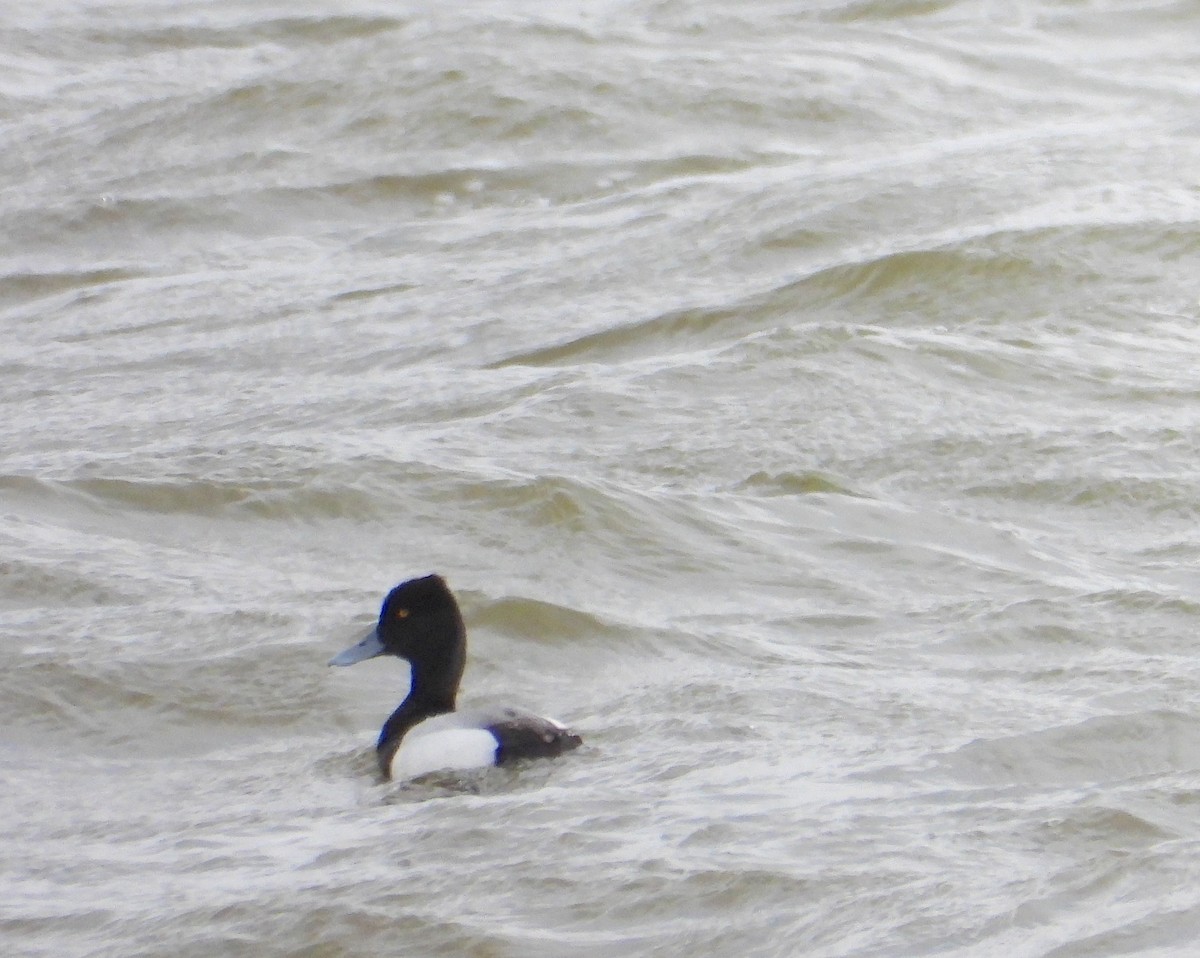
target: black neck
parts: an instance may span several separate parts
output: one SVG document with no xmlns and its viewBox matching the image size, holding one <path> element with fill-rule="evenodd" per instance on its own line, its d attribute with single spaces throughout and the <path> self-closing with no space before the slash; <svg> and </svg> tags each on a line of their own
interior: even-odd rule
<svg viewBox="0 0 1200 958">
<path fill-rule="evenodd" d="M 452 696 L 449 700 L 433 700 L 417 696 L 412 691 L 386 721 L 381 731 L 377 744 L 377 756 L 381 769 L 386 777 L 389 773 L 391 762 L 405 734 L 416 725 L 428 718 L 456 710 Z"/>
<path fill-rule="evenodd" d="M 387 776 L 393 757 L 406 733 L 417 724 L 433 716 L 455 711 L 457 691 L 465 665 L 465 628 L 458 610 L 456 605 L 428 624 L 426 631 L 435 640 L 421 646 L 420 654 L 410 653 L 410 689 L 405 699 L 384 724 L 377 743 L 377 755 L 381 769 Z"/>
</svg>

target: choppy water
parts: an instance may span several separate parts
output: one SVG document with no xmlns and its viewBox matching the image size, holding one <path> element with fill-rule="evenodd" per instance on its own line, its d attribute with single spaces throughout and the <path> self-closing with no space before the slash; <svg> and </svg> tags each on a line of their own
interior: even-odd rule
<svg viewBox="0 0 1200 958">
<path fill-rule="evenodd" d="M 0 694 L 1 950 L 13 956 L 1040 956 L 1191 955 L 1200 929 L 1200 769 L 1197 415 L 1200 370 L 1200 7 L 1188 2 L 894 2 L 318 3 L 10 2 L 0 23 Z M 373 773 L 374 732 L 406 688 L 403 666 L 381 661 L 336 674 L 323 663 L 369 621 L 394 581 L 436 569 L 460 592 L 473 641 L 463 701 L 506 698 L 572 722 L 588 745 L 567 758 L 458 783 L 381 785 Z"/>
</svg>

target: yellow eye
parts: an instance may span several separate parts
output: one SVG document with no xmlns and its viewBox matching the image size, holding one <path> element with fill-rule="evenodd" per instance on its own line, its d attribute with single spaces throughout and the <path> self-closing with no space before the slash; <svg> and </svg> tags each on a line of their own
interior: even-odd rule
<svg viewBox="0 0 1200 958">
<path fill-rule="evenodd" d="M 394 614 L 397 619 L 402 619 L 406 618 L 410 615 L 410 611 L 406 608 L 401 608 L 396 610 Z"/>
</svg>

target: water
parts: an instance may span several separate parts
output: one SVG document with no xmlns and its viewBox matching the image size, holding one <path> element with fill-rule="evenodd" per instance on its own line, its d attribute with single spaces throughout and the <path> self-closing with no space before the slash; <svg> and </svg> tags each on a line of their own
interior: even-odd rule
<svg viewBox="0 0 1200 958">
<path fill-rule="evenodd" d="M 1197 8 L 1185 2 L 693 2 L 349 4 L 57 0 L 9 4 L 0 31 L 0 514 L 1 942 L 5 955 L 948 956 L 1188 956 L 1200 931 L 1200 752 L 1196 431 L 1200 227 Z M 391 584 L 436 569 L 459 592 L 472 638 L 463 702 L 510 700 L 571 722 L 587 745 L 564 759 L 460 780 L 380 784 L 370 746 L 407 680 L 394 661 L 329 671 L 323 663 L 368 624 Z"/>
</svg>

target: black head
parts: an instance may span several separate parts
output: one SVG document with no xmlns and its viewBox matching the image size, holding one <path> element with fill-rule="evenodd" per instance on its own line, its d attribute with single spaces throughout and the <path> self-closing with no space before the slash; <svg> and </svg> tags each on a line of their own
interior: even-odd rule
<svg viewBox="0 0 1200 958">
<path fill-rule="evenodd" d="M 452 643 L 462 631 L 461 615 L 457 603 L 443 578 L 434 574 L 404 582 L 392 589 L 383 602 L 376 630 L 385 653 L 395 655 L 409 660 L 425 658 L 427 654 Z"/>
<path fill-rule="evenodd" d="M 377 624 L 361 641 L 332 659 L 330 665 L 348 665 L 380 655 L 390 654 L 408 660 L 412 669 L 411 697 L 436 699 L 440 703 L 448 702 L 451 709 L 465 663 L 465 629 L 457 603 L 444 580 L 438 574 L 403 582 L 390 592 L 383 602 Z"/>
</svg>

